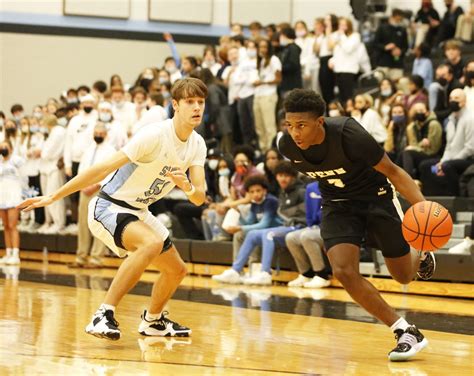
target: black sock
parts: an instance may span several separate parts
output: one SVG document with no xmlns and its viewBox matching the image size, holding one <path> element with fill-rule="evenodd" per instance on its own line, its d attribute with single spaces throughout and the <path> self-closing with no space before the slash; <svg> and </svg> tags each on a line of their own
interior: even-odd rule
<svg viewBox="0 0 474 376">
<path fill-rule="evenodd" d="M 322 278 L 326 280 L 329 280 L 329 274 L 327 270 L 325 269 L 323 269 L 320 271 L 315 272 L 315 274 Z"/>
<path fill-rule="evenodd" d="M 316 272 L 315 272 L 311 269 L 309 269 L 309 270 L 302 274 L 305 277 L 309 278 L 313 278 L 316 274 Z"/>
</svg>

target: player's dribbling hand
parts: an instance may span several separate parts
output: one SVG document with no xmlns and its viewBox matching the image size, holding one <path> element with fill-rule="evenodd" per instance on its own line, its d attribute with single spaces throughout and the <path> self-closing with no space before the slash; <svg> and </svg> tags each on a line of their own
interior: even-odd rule
<svg viewBox="0 0 474 376">
<path fill-rule="evenodd" d="M 35 197 L 27 199 L 17 206 L 17 209 L 27 212 L 35 209 L 38 208 L 47 206 L 53 203 L 54 201 L 51 196 L 37 196 L 39 197 Z"/>
<path fill-rule="evenodd" d="M 171 179 L 174 184 L 179 188 L 185 192 L 192 190 L 192 186 L 186 175 L 181 169 L 178 169 L 174 171 L 169 171 L 166 175 L 167 177 Z"/>
</svg>

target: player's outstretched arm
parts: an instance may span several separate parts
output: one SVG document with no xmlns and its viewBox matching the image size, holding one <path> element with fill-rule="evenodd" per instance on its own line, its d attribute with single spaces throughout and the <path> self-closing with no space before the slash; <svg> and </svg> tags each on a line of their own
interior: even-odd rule
<svg viewBox="0 0 474 376">
<path fill-rule="evenodd" d="M 28 199 L 22 202 L 17 208 L 25 211 L 29 211 L 41 207 L 47 206 L 77 191 L 81 190 L 94 184 L 99 183 L 111 173 L 130 161 L 123 151 L 118 151 L 109 158 L 99 163 L 92 166 L 79 174 L 60 188 L 54 193 L 48 196 L 41 196 Z"/>
<path fill-rule="evenodd" d="M 385 153 L 383 157 L 379 163 L 374 166 L 375 169 L 386 176 L 395 187 L 398 192 L 413 205 L 418 202 L 424 201 L 425 199 L 418 186 L 412 178 L 401 168 L 392 162 L 386 153 Z"/>
</svg>

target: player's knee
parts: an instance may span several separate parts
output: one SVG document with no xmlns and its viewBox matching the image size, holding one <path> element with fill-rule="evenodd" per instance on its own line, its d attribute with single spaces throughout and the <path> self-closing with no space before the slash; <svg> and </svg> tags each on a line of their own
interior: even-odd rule
<svg viewBox="0 0 474 376">
<path fill-rule="evenodd" d="M 157 238 L 153 238 L 145 240 L 139 248 L 139 252 L 148 258 L 150 262 L 158 255 L 160 254 L 163 248 L 163 241 Z"/>
<path fill-rule="evenodd" d="M 395 280 L 401 284 L 408 284 L 413 280 L 413 276 L 411 273 L 403 272 L 402 273 L 398 273 L 392 276 Z"/>
<path fill-rule="evenodd" d="M 333 268 L 333 274 L 336 279 L 337 279 L 344 285 L 351 283 L 351 282 L 360 277 L 360 275 L 357 271 L 350 267 L 344 266 L 341 267 L 337 266 Z"/>
<path fill-rule="evenodd" d="M 180 263 L 174 263 L 167 268 L 162 272 L 166 272 L 168 275 L 176 280 L 180 281 L 187 275 L 188 271 L 186 265 L 182 262 L 178 262 Z"/>
</svg>

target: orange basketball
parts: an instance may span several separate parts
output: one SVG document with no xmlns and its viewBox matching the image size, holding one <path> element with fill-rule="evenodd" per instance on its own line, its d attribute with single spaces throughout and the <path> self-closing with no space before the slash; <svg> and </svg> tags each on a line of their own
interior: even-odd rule
<svg viewBox="0 0 474 376">
<path fill-rule="evenodd" d="M 453 228 L 452 218 L 447 209 L 438 203 L 430 201 L 422 201 L 410 207 L 405 214 L 402 225 L 402 232 L 405 239 L 413 248 L 423 251 L 431 251 L 436 250 L 442 247 L 447 243 L 451 236 Z"/>
</svg>

